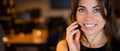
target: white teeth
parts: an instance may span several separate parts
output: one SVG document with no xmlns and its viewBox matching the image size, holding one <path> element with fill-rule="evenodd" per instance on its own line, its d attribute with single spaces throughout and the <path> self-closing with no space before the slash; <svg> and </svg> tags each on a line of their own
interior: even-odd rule
<svg viewBox="0 0 120 51">
<path fill-rule="evenodd" d="M 94 24 L 85 24 L 85 27 L 94 27 L 96 25 Z"/>
</svg>

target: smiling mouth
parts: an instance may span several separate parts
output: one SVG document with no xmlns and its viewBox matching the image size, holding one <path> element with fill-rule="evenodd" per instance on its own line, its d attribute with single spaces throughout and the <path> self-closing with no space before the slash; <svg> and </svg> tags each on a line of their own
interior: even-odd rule
<svg viewBox="0 0 120 51">
<path fill-rule="evenodd" d="M 85 28 L 94 28 L 96 25 L 97 24 L 84 24 Z"/>
</svg>

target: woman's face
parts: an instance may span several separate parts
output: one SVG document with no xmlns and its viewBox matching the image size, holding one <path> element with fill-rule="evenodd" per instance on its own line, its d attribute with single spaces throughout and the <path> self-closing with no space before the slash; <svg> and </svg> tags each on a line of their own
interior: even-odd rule
<svg viewBox="0 0 120 51">
<path fill-rule="evenodd" d="M 84 34 L 88 35 L 89 34 L 95 34 L 101 32 L 101 29 L 103 32 L 103 28 L 105 24 L 105 21 L 102 16 L 100 12 L 100 7 L 98 5 L 97 0 L 80 0 L 78 6 L 76 14 L 77 21 L 78 23 L 81 27 L 81 29 L 84 33 Z"/>
</svg>

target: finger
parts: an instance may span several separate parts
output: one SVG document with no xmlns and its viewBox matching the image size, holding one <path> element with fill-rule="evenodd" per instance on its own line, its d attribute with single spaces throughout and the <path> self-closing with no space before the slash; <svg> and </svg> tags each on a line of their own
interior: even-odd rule
<svg viewBox="0 0 120 51">
<path fill-rule="evenodd" d="M 80 40 L 81 33 L 79 29 L 78 33 L 77 31 L 75 35 L 75 39 L 78 43 Z"/>
<path fill-rule="evenodd" d="M 78 48 L 79 50 L 80 46 L 80 41 L 81 31 L 79 30 L 75 35 L 75 41 L 76 45 Z"/>
<path fill-rule="evenodd" d="M 68 29 L 77 24 L 76 20 L 75 22 L 72 23 L 67 29 Z"/>
<path fill-rule="evenodd" d="M 73 38 L 74 36 L 79 30 L 78 29 L 76 30 L 71 32 L 71 33 L 70 37 Z"/>
<path fill-rule="evenodd" d="M 70 31 L 70 32 L 74 30 L 79 26 L 77 25 L 75 25 L 66 30 L 69 31 Z"/>
<path fill-rule="evenodd" d="M 73 31 L 71 33 L 67 34 L 66 39 L 66 40 L 73 41 L 74 41 L 74 35 L 80 30 L 77 30 Z"/>
<path fill-rule="evenodd" d="M 69 36 L 74 30 L 75 32 L 75 29 L 79 26 L 77 25 L 73 26 L 71 28 L 67 29 L 67 36 Z"/>
</svg>

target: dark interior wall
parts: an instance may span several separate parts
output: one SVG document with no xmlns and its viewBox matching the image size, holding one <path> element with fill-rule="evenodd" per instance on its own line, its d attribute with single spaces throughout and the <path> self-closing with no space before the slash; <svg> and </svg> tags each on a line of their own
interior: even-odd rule
<svg viewBox="0 0 120 51">
<path fill-rule="evenodd" d="M 113 0 L 113 5 L 115 14 L 117 18 L 120 18 L 120 0 Z"/>
<path fill-rule="evenodd" d="M 0 16 L 3 16 L 5 13 L 5 6 L 3 4 L 3 0 L 0 0 Z"/>
<path fill-rule="evenodd" d="M 115 5 L 113 5 L 115 9 L 120 9 L 120 0 L 113 0 L 113 4 Z"/>
</svg>

